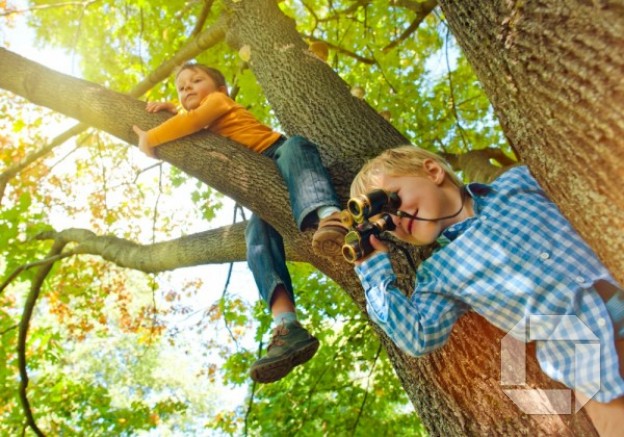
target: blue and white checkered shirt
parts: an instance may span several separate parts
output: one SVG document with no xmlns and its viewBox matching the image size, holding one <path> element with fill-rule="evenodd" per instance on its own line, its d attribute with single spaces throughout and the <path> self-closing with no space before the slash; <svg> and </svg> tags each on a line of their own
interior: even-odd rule
<svg viewBox="0 0 624 437">
<path fill-rule="evenodd" d="M 387 253 L 377 253 L 355 268 L 364 288 L 369 315 L 404 352 L 416 356 L 425 354 L 445 344 L 455 323 L 462 314 L 472 310 L 486 318 L 489 322 L 523 341 L 535 341 L 538 361 L 547 375 L 602 402 L 606 402 L 624 394 L 624 380 L 620 377 L 611 319 L 604 302 L 592 286 L 597 280 L 605 280 L 619 287 L 614 279 L 543 191 L 526 167 L 520 166 L 508 171 L 490 185 L 471 183 L 466 187 L 474 202 L 475 216 L 446 228 L 438 240 L 442 247 L 421 263 L 417 271 L 415 289 L 409 299 L 395 285 L 395 276 Z M 593 340 L 600 345 L 600 354 L 595 349 L 578 348 L 579 340 Z M 531 332 L 517 328 L 530 321 Z"/>
</svg>

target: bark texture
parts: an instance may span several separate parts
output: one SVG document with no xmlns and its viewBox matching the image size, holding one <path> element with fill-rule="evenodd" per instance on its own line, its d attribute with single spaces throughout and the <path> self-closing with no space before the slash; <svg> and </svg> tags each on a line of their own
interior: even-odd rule
<svg viewBox="0 0 624 437">
<path fill-rule="evenodd" d="M 439 0 L 452 31 L 477 74 L 494 107 L 505 133 L 522 161 L 526 163 L 544 188 L 577 230 L 590 244 L 620 283 L 624 283 L 624 214 L 624 191 L 619 186 L 624 179 L 624 3 L 620 0 L 536 0 L 526 1 L 504 0 Z"/>
</svg>

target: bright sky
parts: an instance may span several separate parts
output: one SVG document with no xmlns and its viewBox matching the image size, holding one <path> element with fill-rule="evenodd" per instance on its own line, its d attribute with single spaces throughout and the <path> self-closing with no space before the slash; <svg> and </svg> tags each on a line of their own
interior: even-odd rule
<svg viewBox="0 0 624 437">
<path fill-rule="evenodd" d="M 42 51 L 34 47 L 33 41 L 34 33 L 26 26 L 21 14 L 17 14 L 14 18 L 15 27 L 11 28 L 10 30 L 4 29 L 6 36 L 9 50 L 19 54 L 24 57 L 42 64 L 49 68 L 71 75 L 76 75 L 76 71 L 72 71 L 71 61 L 63 51 L 56 49 L 47 48 Z M 23 10 L 28 8 L 27 2 L 23 0 L 16 0 L 9 2 L 18 10 Z"/>
</svg>

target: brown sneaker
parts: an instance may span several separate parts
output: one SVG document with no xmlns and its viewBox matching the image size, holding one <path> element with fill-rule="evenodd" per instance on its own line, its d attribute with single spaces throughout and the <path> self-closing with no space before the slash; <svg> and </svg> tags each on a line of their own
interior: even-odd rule
<svg viewBox="0 0 624 437">
<path fill-rule="evenodd" d="M 341 218 L 341 213 L 337 211 L 325 218 L 320 220 L 318 228 L 313 237 L 312 242 L 313 250 L 317 256 L 334 257 L 341 256 L 345 236 L 349 230 L 343 225 Z"/>
<path fill-rule="evenodd" d="M 305 329 L 301 325 L 298 321 L 278 325 L 273 331 L 272 339 L 268 347 L 266 355 L 262 358 L 258 360 L 251 366 L 250 373 L 252 379 L 259 383 L 268 383 L 276 381 L 287 375 L 294 367 L 304 363 L 311 359 L 314 355 L 319 347 L 319 341 Z"/>
</svg>

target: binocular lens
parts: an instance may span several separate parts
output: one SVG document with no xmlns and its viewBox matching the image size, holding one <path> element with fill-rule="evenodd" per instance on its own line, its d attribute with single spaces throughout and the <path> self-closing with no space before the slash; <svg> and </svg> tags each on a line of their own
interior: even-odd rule
<svg viewBox="0 0 624 437">
<path fill-rule="evenodd" d="M 396 192 L 387 192 L 378 188 L 364 195 L 351 198 L 347 203 L 347 209 L 341 212 L 341 221 L 346 227 L 353 228 L 345 237 L 345 243 L 342 248 L 342 254 L 347 261 L 353 263 L 374 251 L 369 240 L 371 235 L 378 235 L 385 231 L 391 231 L 396 228 L 390 214 L 395 213 L 401 202 Z M 381 217 L 372 218 L 385 211 Z"/>
<path fill-rule="evenodd" d="M 387 194 L 384 190 L 373 190 L 367 194 L 352 198 L 348 202 L 346 207 L 356 221 L 360 222 L 364 219 L 380 213 L 385 206 L 392 206 L 398 198 L 395 193 Z"/>
<path fill-rule="evenodd" d="M 363 196 L 359 197 L 350 199 L 347 204 L 347 208 L 353 219 L 357 221 L 361 221 L 365 216 L 364 212 L 364 208 L 366 207 L 368 199 Z"/>
<path fill-rule="evenodd" d="M 350 244 L 345 244 L 342 248 L 342 252 L 343 256 L 348 262 L 353 263 L 363 256 L 363 255 L 357 248 Z"/>
</svg>

